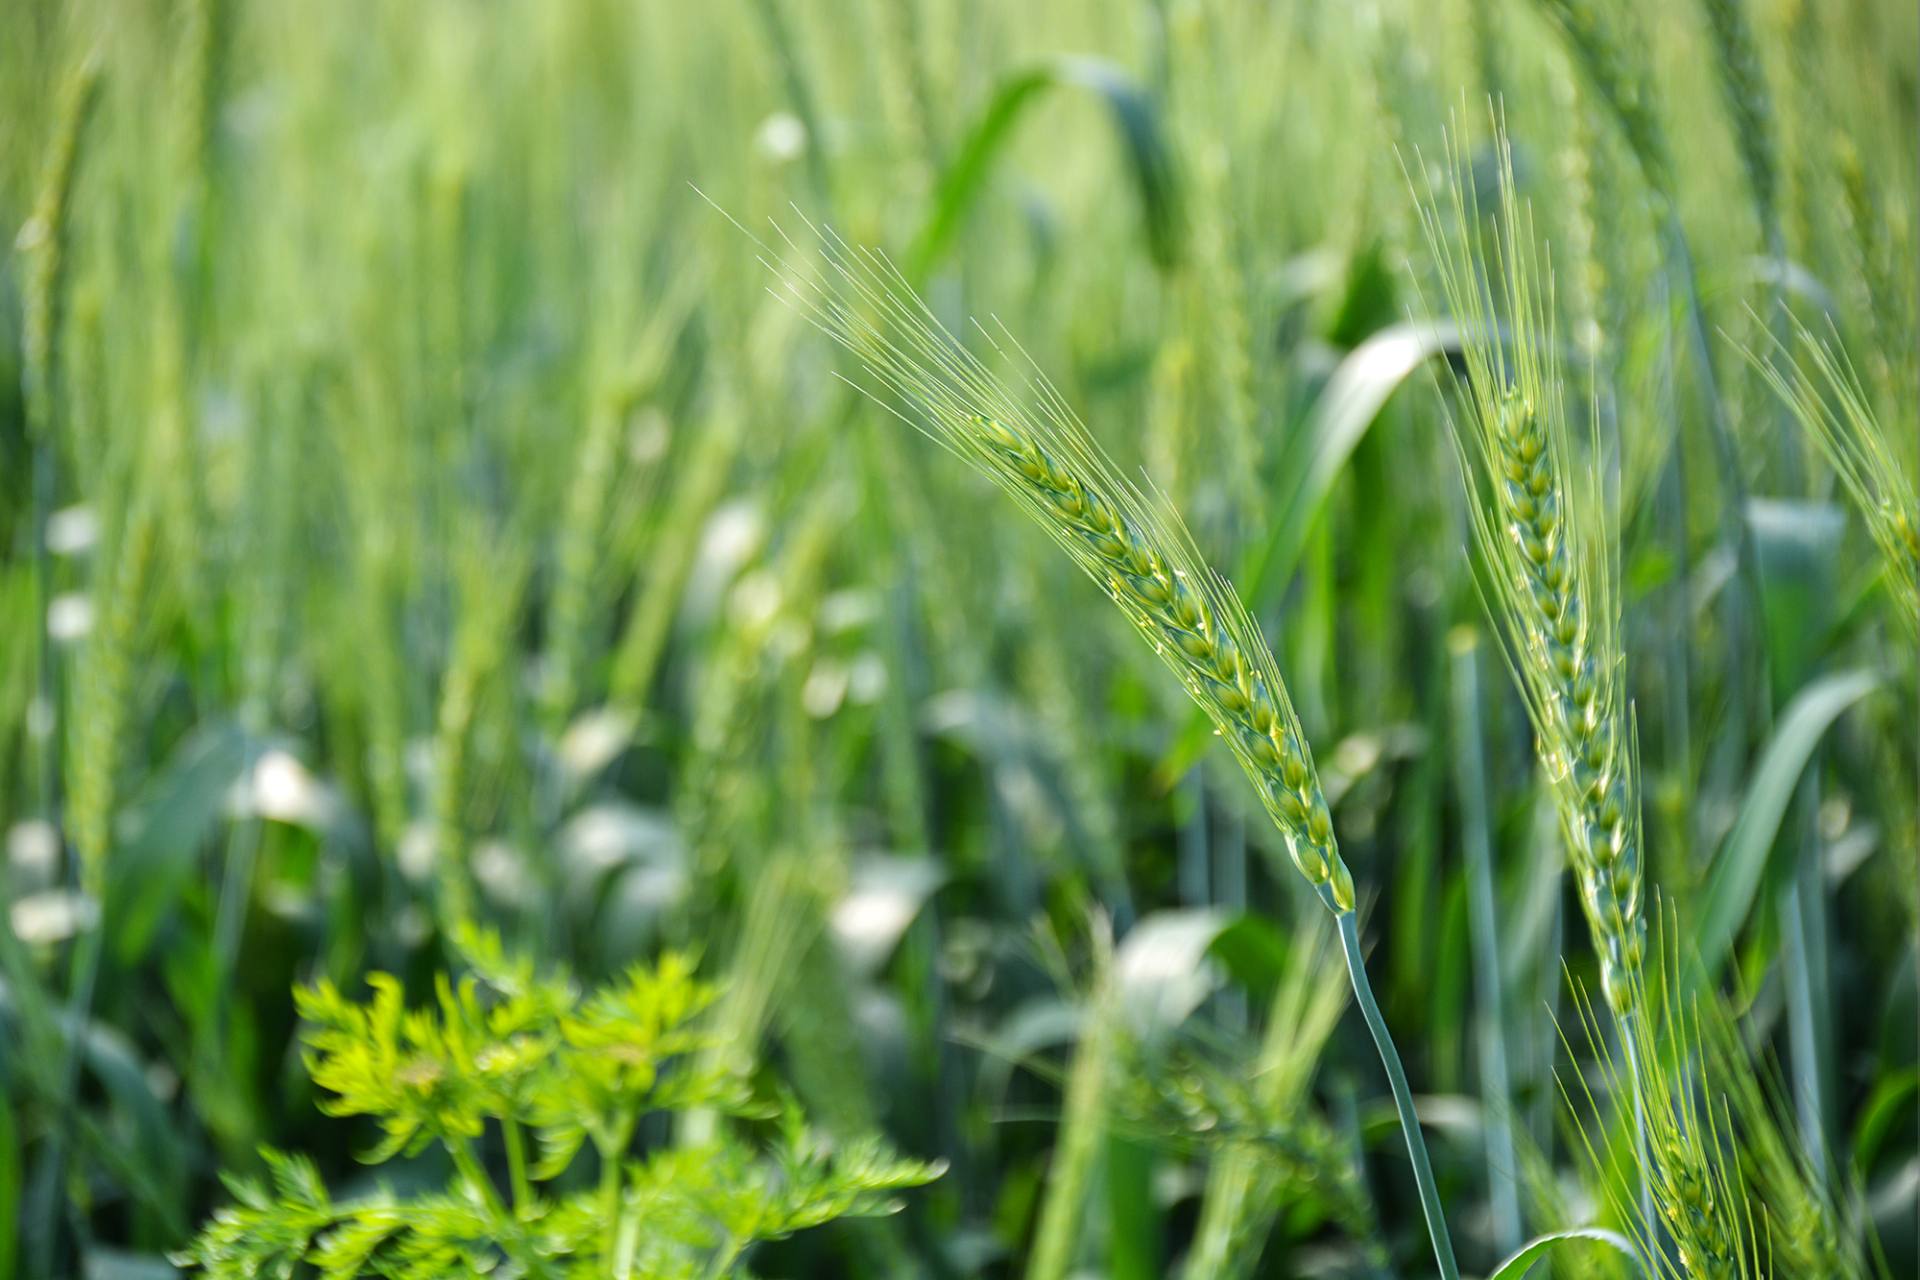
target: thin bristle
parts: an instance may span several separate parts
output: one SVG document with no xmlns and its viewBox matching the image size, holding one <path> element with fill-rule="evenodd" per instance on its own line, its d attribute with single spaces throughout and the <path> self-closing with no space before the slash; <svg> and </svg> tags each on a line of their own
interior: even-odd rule
<svg viewBox="0 0 1920 1280">
<path fill-rule="evenodd" d="M 1792 347 L 1775 338 L 1766 356 L 1749 355 L 1767 382 L 1811 434 L 1860 511 L 1885 560 L 1892 593 L 1909 627 L 1920 634 L 1920 504 L 1913 482 L 1892 449 L 1855 370 L 1836 338 L 1822 337 L 1795 320 Z"/>
</svg>

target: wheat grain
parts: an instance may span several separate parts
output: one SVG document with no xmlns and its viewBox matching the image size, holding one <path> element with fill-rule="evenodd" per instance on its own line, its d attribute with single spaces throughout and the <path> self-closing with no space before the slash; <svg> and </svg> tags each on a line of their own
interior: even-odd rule
<svg viewBox="0 0 1920 1280">
<path fill-rule="evenodd" d="M 1628 1064 L 1644 1097 L 1651 1160 L 1647 1176 L 1682 1274 L 1712 1280 L 1739 1280 L 1754 1274 L 1754 1236 L 1750 1205 L 1740 1183 L 1729 1109 L 1712 1074 L 1701 1074 L 1706 1064 L 1703 1019 L 1694 1005 L 1682 1002 L 1684 985 L 1679 979 L 1679 938 L 1670 928 L 1661 929 L 1662 998 L 1623 1032 L 1634 1052 Z M 1659 1252 L 1651 1230 L 1643 1243 L 1650 1252 Z M 1751 1064 L 1741 1063 L 1737 1074 L 1745 1075 Z"/>
<path fill-rule="evenodd" d="M 1505 130 L 1499 130 L 1500 200 L 1491 263 L 1476 262 L 1471 229 L 1480 223 L 1457 150 L 1451 154 L 1450 223 L 1431 197 L 1421 207 L 1446 299 L 1464 336 L 1466 412 L 1453 421 L 1491 604 L 1503 625 L 1510 660 L 1535 726 L 1536 748 L 1550 779 L 1601 966 L 1604 991 L 1626 1055 L 1624 1078 L 1606 1073 L 1632 1095 L 1641 1188 L 1636 1233 L 1659 1273 L 1719 1278 L 1749 1275 L 1751 1223 L 1728 1167 L 1725 1125 L 1693 1077 L 1699 1026 L 1676 1006 L 1674 973 L 1657 986 L 1667 997 L 1649 1005 L 1642 892 L 1639 775 L 1633 717 L 1622 688 L 1615 554 L 1605 533 L 1598 467 L 1575 470 L 1553 334 L 1551 276 L 1539 283 L 1530 212 L 1517 195 Z M 1583 1007 L 1589 1038 L 1604 1061 L 1602 1038 Z"/>
</svg>

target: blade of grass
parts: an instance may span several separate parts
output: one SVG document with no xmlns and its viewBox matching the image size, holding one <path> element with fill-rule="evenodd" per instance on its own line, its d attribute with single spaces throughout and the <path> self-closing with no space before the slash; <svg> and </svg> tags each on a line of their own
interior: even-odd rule
<svg viewBox="0 0 1920 1280">
<path fill-rule="evenodd" d="M 1747 917 L 1760 885 L 1768 858 L 1800 776 L 1819 741 L 1840 715 L 1882 683 L 1875 672 L 1854 670 L 1824 676 L 1802 689 L 1786 707 L 1747 789 L 1736 824 L 1716 856 L 1700 900 L 1691 931 L 1701 976 L 1709 980 L 1717 973 Z"/>
<path fill-rule="evenodd" d="M 1550 1233 L 1534 1238 L 1506 1259 L 1488 1276 L 1487 1280 L 1522 1280 L 1531 1273 L 1535 1266 L 1566 1244 L 1581 1242 L 1604 1244 L 1631 1260 L 1638 1262 L 1638 1254 L 1631 1241 L 1617 1232 L 1597 1227 L 1580 1227 Z"/>
<path fill-rule="evenodd" d="M 947 251 L 1018 125 L 1036 103 L 1057 88 L 1077 88 L 1093 94 L 1104 106 L 1126 152 L 1135 189 L 1141 205 L 1148 250 L 1157 265 L 1169 269 L 1181 259 L 1183 236 L 1178 178 L 1160 112 L 1151 94 L 1118 66 L 1098 58 L 1066 55 L 1014 74 L 1001 81 L 984 112 L 966 134 L 933 195 L 931 209 L 906 256 L 903 270 L 910 280 L 921 281 Z"/>
</svg>

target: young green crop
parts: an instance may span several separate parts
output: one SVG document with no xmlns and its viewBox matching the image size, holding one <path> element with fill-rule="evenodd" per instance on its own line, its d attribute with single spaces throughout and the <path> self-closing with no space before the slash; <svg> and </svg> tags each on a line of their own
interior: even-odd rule
<svg viewBox="0 0 1920 1280">
<path fill-rule="evenodd" d="M 934 438 L 997 483 L 1109 596 L 1206 713 L 1239 761 L 1288 847 L 1295 867 L 1336 916 L 1355 910 L 1354 882 L 1337 849 L 1330 817 L 1305 736 L 1266 642 L 1227 582 L 1207 565 L 1175 512 L 1120 476 L 1051 385 L 1033 370 L 1022 392 L 1001 381 L 944 329 L 885 258 L 873 250 L 848 245 L 828 232 L 820 237 L 827 273 L 803 276 L 782 260 L 769 263 L 785 273 L 788 293 L 803 313 L 860 359 L 884 391 L 896 394 Z"/>
</svg>

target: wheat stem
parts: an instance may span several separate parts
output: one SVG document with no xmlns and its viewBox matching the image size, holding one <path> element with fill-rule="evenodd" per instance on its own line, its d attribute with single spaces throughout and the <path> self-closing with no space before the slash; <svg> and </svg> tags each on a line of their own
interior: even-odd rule
<svg viewBox="0 0 1920 1280">
<path fill-rule="evenodd" d="M 1028 1280 L 1064 1280 L 1073 1261 L 1073 1248 L 1079 1237 L 1084 1202 L 1106 1132 L 1107 1097 L 1113 1066 L 1116 1009 L 1106 973 L 1101 973 L 1098 988 L 1084 1010 L 1078 1045 L 1066 1083 L 1059 1141 L 1052 1160 L 1035 1240 L 1026 1274 Z"/>
<path fill-rule="evenodd" d="M 1506 1037 L 1506 1027 L 1483 737 L 1481 722 L 1477 639 L 1472 631 L 1462 627 L 1453 638 L 1453 715 L 1460 737 L 1454 756 L 1463 827 L 1462 842 L 1467 874 L 1480 1064 L 1485 1125 L 1485 1149 L 1495 1241 L 1503 1255 L 1515 1251 L 1521 1243 L 1522 1231 L 1517 1180 L 1518 1164 L 1512 1132 L 1513 1107 Z"/>
<path fill-rule="evenodd" d="M 1337 915 L 1337 924 L 1353 990 L 1388 1075 L 1402 1131 L 1405 1136 L 1427 1227 L 1443 1280 L 1458 1280 L 1459 1272 L 1425 1144 L 1420 1136 L 1419 1119 L 1401 1061 L 1374 997 L 1365 970 L 1357 932 L 1355 912 L 1349 911 Z"/>
</svg>

